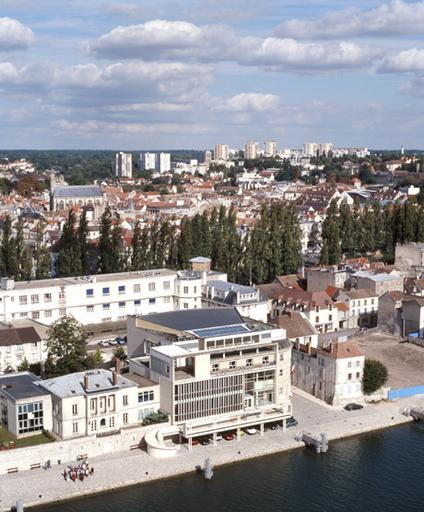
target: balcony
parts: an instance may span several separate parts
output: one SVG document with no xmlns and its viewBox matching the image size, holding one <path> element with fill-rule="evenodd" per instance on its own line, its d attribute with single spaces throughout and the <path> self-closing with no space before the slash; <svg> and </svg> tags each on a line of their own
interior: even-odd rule
<svg viewBox="0 0 424 512">
<path fill-rule="evenodd" d="M 215 370 L 215 371 L 211 370 L 211 375 L 225 375 L 239 372 L 241 371 L 246 372 L 259 369 L 276 370 L 276 362 L 277 361 L 273 360 L 269 362 L 264 364 L 257 364 L 237 366 L 234 368 L 228 368 Z"/>
</svg>

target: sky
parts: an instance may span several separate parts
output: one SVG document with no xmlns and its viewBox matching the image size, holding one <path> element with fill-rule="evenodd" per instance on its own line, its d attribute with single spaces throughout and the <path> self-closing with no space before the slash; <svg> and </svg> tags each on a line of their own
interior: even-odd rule
<svg viewBox="0 0 424 512">
<path fill-rule="evenodd" d="M 0 0 L 0 149 L 206 149 L 223 142 L 237 149 L 249 140 L 276 140 L 279 147 L 301 147 L 304 142 L 333 142 L 337 147 L 362 146 L 377 149 L 424 148 L 424 1 L 312 0 Z"/>
</svg>

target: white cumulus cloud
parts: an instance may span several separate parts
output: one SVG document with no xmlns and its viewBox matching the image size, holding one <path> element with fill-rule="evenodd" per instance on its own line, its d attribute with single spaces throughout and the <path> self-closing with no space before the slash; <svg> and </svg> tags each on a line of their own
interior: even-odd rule
<svg viewBox="0 0 424 512">
<path fill-rule="evenodd" d="M 424 72 L 424 49 L 414 48 L 402 51 L 395 55 L 385 59 L 380 68 L 380 72 L 390 72 L 394 73 L 411 72 Z"/>
<path fill-rule="evenodd" d="M 0 18 L 0 51 L 4 52 L 7 51 L 21 50 L 29 47 L 34 43 L 35 39 L 34 35 L 31 29 L 27 27 L 17 20 L 8 17 Z"/>
</svg>

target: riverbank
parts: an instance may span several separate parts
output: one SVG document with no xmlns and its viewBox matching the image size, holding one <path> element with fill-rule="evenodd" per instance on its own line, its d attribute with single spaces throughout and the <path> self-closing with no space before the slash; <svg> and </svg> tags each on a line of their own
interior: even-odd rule
<svg viewBox="0 0 424 512">
<path fill-rule="evenodd" d="M 95 475 L 81 482 L 66 482 L 61 474 L 65 465 L 55 465 L 49 470 L 38 469 L 0 477 L 0 511 L 9 511 L 19 498 L 27 508 L 49 503 L 78 498 L 92 494 L 106 492 L 158 479 L 173 477 L 186 473 L 194 472 L 197 466 L 203 465 L 205 458 L 210 456 L 215 467 L 222 465 L 302 447 L 304 444 L 295 440 L 296 433 L 300 430 L 316 435 L 325 432 L 330 440 L 330 451 L 332 440 L 339 439 L 407 423 L 412 420 L 401 413 L 406 407 L 424 407 L 424 396 L 366 406 L 363 410 L 349 412 L 328 407 L 310 400 L 296 393 L 293 399 L 299 426 L 286 432 L 280 430 L 266 432 L 264 436 L 243 436 L 240 441 L 222 441 L 216 446 L 196 446 L 190 454 L 184 447 L 175 458 L 167 460 L 153 459 L 140 450 L 112 454 L 91 459 L 90 463 L 95 468 Z M 326 455 L 316 455 L 322 457 Z"/>
</svg>

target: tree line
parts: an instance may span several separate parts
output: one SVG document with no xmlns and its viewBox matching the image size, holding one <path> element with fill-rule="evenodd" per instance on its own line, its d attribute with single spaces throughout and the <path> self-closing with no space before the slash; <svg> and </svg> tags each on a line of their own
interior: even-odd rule
<svg viewBox="0 0 424 512">
<path fill-rule="evenodd" d="M 351 206 L 344 204 L 337 206 L 336 202 L 332 201 L 322 226 L 322 247 L 320 259 L 320 264 L 337 264 L 341 262 L 343 257 L 372 256 L 380 258 L 386 263 L 390 263 L 394 261 L 396 245 L 411 242 L 424 242 L 424 205 L 411 199 L 403 203 L 391 203 L 382 207 L 378 202 L 361 208 L 357 205 Z"/>
<path fill-rule="evenodd" d="M 88 240 L 88 228 L 85 214 L 81 215 L 77 224 L 74 212 L 70 211 L 57 246 L 57 271 L 59 276 L 73 276 L 91 273 L 112 273 L 124 271 L 136 271 L 156 268 L 189 269 L 189 259 L 198 256 L 211 258 L 211 265 L 214 270 L 226 272 L 229 280 L 246 284 L 267 282 L 277 275 L 296 272 L 301 265 L 301 232 L 294 204 L 276 203 L 263 207 L 260 217 L 246 234 L 240 234 L 234 210 L 223 207 L 215 208 L 210 212 L 197 213 L 192 217 L 183 217 L 178 231 L 174 222 L 157 216 L 149 223 L 142 227 L 139 221 L 135 223 L 130 244 L 124 244 L 122 227 L 118 218 L 114 218 L 110 208 L 106 208 L 101 218 L 99 243 L 94 249 Z"/>
<path fill-rule="evenodd" d="M 9 215 L 4 218 L 0 246 L 0 275 L 15 279 L 17 281 L 22 281 L 34 279 L 43 279 L 49 276 L 51 267 L 50 260 L 50 253 L 43 240 L 44 224 L 41 220 L 37 225 L 35 236 L 35 244 L 32 248 L 25 240 L 24 233 L 24 223 L 22 218 L 19 218 L 15 228 L 13 230 L 12 220 Z"/>
</svg>

